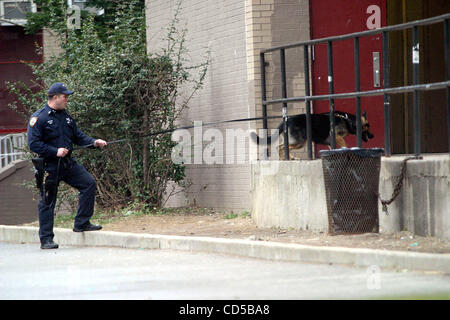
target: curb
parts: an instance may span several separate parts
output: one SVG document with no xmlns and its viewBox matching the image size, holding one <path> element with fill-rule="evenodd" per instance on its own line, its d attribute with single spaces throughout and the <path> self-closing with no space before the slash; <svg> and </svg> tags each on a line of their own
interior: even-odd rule
<svg viewBox="0 0 450 320">
<path fill-rule="evenodd" d="M 59 245 L 80 246 L 92 246 L 151 249 L 167 249 L 196 252 L 204 252 L 234 255 L 271 260 L 352 265 L 360 267 L 376 266 L 382 268 L 404 269 L 418 271 L 432 271 L 450 274 L 450 254 L 438 254 L 367 249 L 335 247 L 323 247 L 272 242 L 204 237 L 195 237 L 160 235 L 138 234 L 121 232 L 105 231 L 74 233 L 71 229 L 54 228 L 55 240 Z M 39 243 L 38 227 L 25 227 L 0 225 L 0 241 L 24 243 Z"/>
</svg>

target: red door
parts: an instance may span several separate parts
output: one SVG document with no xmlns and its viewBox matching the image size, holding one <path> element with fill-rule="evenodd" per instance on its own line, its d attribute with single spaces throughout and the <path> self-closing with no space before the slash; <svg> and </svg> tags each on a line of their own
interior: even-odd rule
<svg viewBox="0 0 450 320">
<path fill-rule="evenodd" d="M 356 1 L 340 0 L 310 0 L 310 9 L 311 38 L 315 39 L 357 32 L 381 27 L 386 25 L 386 0 L 360 0 Z M 383 87 L 382 62 L 382 36 L 379 34 L 360 38 L 360 91 L 379 89 Z M 341 41 L 333 42 L 333 57 L 334 93 L 355 92 L 354 49 L 354 39 Z M 384 119 L 383 96 L 361 97 L 361 108 L 362 112 L 366 111 L 374 138 L 367 143 L 363 142 L 363 148 L 384 147 Z M 329 94 L 328 77 L 327 44 L 314 45 L 313 51 L 312 74 L 312 90 L 314 95 Z M 335 110 L 356 113 L 356 105 L 355 98 L 349 99 L 335 99 Z M 329 112 L 329 100 L 314 101 L 313 108 L 315 113 Z M 357 147 L 356 136 L 351 135 L 346 138 L 347 147 Z M 316 145 L 316 156 L 319 150 L 328 149 L 326 146 Z M 374 77 L 374 65 L 379 71 L 379 78 Z M 379 68 L 376 66 L 378 57 Z"/>
</svg>

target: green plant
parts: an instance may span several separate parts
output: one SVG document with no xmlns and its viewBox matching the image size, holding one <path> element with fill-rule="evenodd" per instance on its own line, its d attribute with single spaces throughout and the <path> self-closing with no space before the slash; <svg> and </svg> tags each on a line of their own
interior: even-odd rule
<svg viewBox="0 0 450 320">
<path fill-rule="evenodd" d="M 233 219 L 238 217 L 238 214 L 236 214 L 232 212 L 228 214 L 225 216 L 225 219 Z"/>
<path fill-rule="evenodd" d="M 251 215 L 251 213 L 250 212 L 245 210 L 245 211 L 242 212 L 241 216 L 244 217 L 250 217 Z"/>
</svg>

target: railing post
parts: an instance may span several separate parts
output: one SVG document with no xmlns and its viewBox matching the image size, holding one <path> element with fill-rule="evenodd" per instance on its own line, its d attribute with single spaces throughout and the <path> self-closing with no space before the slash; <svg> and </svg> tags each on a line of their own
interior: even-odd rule
<svg viewBox="0 0 450 320">
<path fill-rule="evenodd" d="M 283 125 L 284 139 L 284 152 L 285 160 L 289 160 L 289 150 L 288 131 L 287 120 L 288 122 L 287 111 L 287 103 L 283 101 L 282 106 Z M 286 77 L 285 54 L 285 49 L 281 49 L 280 52 L 281 75 L 282 93 L 282 97 L 283 99 L 287 98 L 287 90 Z"/>
<path fill-rule="evenodd" d="M 359 41 L 359 37 L 355 37 L 354 40 L 354 56 L 355 78 L 355 91 L 358 92 L 360 91 L 360 62 Z M 358 148 L 362 148 L 362 133 L 361 112 L 361 107 L 360 100 L 361 100 L 359 96 L 356 96 L 356 117 L 357 139 L 357 144 Z"/>
<path fill-rule="evenodd" d="M 390 97 L 388 94 L 384 94 L 384 124 L 385 146 L 385 153 L 387 156 L 391 156 L 391 146 L 390 131 L 391 133 L 390 124 Z M 383 55 L 383 74 L 384 84 L 383 88 L 386 89 L 390 87 L 389 64 L 389 35 L 387 31 L 384 31 L 382 34 L 383 41 L 382 45 Z"/>
<path fill-rule="evenodd" d="M 420 124 L 419 91 L 414 89 L 413 96 L 413 107 L 414 129 L 414 151 L 416 156 L 419 156 L 421 152 L 420 138 Z M 419 48 L 418 31 L 418 27 L 414 25 L 413 30 L 413 46 L 412 50 L 413 66 L 413 85 L 419 84 L 419 67 L 420 61 Z"/>
<path fill-rule="evenodd" d="M 306 123 L 307 141 L 307 145 L 308 159 L 312 161 L 312 142 L 311 121 L 311 117 L 310 102 L 307 98 L 305 102 L 306 112 Z M 305 96 L 309 96 L 310 94 L 310 89 L 309 66 L 309 54 L 308 47 L 306 44 L 304 47 L 304 64 L 305 86 Z"/>
<path fill-rule="evenodd" d="M 4 164 L 2 163 L 6 162 L 6 158 L 5 160 L 3 160 L 4 158 L 3 153 L 7 154 L 6 153 L 4 150 L 7 148 L 4 147 L 4 143 L 5 139 L 0 139 L 0 169 L 3 168 Z"/>
<path fill-rule="evenodd" d="M 331 143 L 331 148 L 334 149 L 336 148 L 335 122 L 335 111 L 334 98 L 330 98 L 329 103 L 329 113 L 330 121 Z M 332 41 L 328 41 L 327 51 L 328 59 L 328 76 L 329 90 L 329 94 L 334 94 L 333 77 L 333 64 L 332 59 L 333 61 L 332 52 Z"/>
<path fill-rule="evenodd" d="M 269 134 L 267 131 L 268 126 L 267 121 L 267 106 L 265 103 L 267 97 L 266 96 L 266 88 L 265 67 L 265 57 L 264 52 L 260 52 L 260 63 L 261 83 L 261 89 L 262 107 L 263 125 L 263 129 L 266 130 L 266 133 Z M 266 146 L 265 149 L 264 154 L 267 159 L 268 157 L 268 146 Z"/>
<path fill-rule="evenodd" d="M 264 117 L 263 122 L 263 129 L 267 129 L 267 106 L 264 102 L 266 99 L 266 88 L 265 67 L 265 57 L 263 52 L 261 52 L 260 55 L 260 65 L 261 81 L 261 85 L 262 105 L 262 116 Z"/>
<path fill-rule="evenodd" d="M 18 151 L 18 149 L 23 149 L 26 140 L 26 136 L 22 133 L 23 134 L 9 134 L 5 136 L 0 137 L 0 169 L 8 165 L 10 162 L 24 158 L 23 157 L 23 151 Z"/>
</svg>

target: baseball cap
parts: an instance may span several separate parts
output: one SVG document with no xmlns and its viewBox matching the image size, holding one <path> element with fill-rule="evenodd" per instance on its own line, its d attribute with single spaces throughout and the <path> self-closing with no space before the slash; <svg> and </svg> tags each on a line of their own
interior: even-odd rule
<svg viewBox="0 0 450 320">
<path fill-rule="evenodd" d="M 49 89 L 48 92 L 49 95 L 56 94 L 63 94 L 70 95 L 74 93 L 74 91 L 68 90 L 66 86 L 62 83 L 58 82 L 57 83 L 53 83 Z"/>
</svg>

